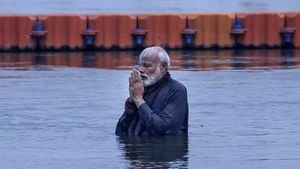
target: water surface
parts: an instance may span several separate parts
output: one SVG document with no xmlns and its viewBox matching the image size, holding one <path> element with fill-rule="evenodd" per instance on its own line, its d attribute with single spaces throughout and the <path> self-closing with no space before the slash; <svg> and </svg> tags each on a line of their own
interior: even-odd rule
<svg viewBox="0 0 300 169">
<path fill-rule="evenodd" d="M 27 169 L 54 168 L 58 169 L 73 168 L 132 168 L 136 167 L 175 168 L 231 168 L 236 169 L 243 168 L 270 169 L 297 168 L 300 164 L 300 117 L 299 113 L 300 101 L 300 75 L 298 50 L 288 51 L 274 50 L 244 51 L 170 51 L 173 60 L 171 74 L 174 78 L 187 85 L 190 110 L 189 129 L 189 136 L 182 138 L 165 137 L 161 138 L 119 138 L 114 135 L 115 125 L 123 110 L 125 100 L 128 95 L 128 84 L 129 68 L 136 63 L 136 52 L 97 52 L 92 54 L 80 53 L 0 53 L 0 160 L 1 168 L 10 169 Z"/>
</svg>

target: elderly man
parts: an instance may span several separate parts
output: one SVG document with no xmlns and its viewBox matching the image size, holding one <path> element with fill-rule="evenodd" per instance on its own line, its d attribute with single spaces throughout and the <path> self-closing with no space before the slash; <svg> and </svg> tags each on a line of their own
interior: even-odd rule
<svg viewBox="0 0 300 169">
<path fill-rule="evenodd" d="M 125 103 L 125 110 L 118 122 L 116 128 L 116 135 L 142 136 L 146 135 L 150 136 L 173 135 L 182 135 L 187 134 L 188 128 L 188 109 L 187 92 L 185 86 L 179 82 L 171 78 L 168 70 L 170 66 L 170 59 L 167 53 L 163 48 L 156 46 L 150 47 L 143 50 L 139 57 L 139 66 L 137 69 L 133 69 L 129 78 L 129 97 Z"/>
</svg>

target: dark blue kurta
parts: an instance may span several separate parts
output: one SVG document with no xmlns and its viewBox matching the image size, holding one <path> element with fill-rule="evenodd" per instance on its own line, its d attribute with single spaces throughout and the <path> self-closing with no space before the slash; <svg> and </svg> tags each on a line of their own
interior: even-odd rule
<svg viewBox="0 0 300 169">
<path fill-rule="evenodd" d="M 187 91 L 184 85 L 177 81 L 171 78 L 169 73 L 166 73 L 157 83 L 152 86 L 145 88 L 144 98 L 145 102 L 138 109 L 133 102 L 127 99 L 125 105 L 125 110 L 123 114 L 120 118 L 117 124 L 116 129 L 116 135 L 132 135 L 134 136 L 151 135 L 155 136 L 160 135 L 178 135 L 187 134 L 188 130 L 188 110 Z"/>
</svg>

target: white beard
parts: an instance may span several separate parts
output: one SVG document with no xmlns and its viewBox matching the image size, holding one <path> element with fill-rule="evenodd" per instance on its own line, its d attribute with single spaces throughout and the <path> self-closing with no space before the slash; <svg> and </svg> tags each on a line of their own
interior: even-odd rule
<svg viewBox="0 0 300 169">
<path fill-rule="evenodd" d="M 155 73 L 152 75 L 147 76 L 147 79 L 143 80 L 144 86 L 146 87 L 154 85 L 156 82 L 160 80 L 162 76 L 161 77 L 161 72 L 159 68 L 157 68 Z"/>
</svg>

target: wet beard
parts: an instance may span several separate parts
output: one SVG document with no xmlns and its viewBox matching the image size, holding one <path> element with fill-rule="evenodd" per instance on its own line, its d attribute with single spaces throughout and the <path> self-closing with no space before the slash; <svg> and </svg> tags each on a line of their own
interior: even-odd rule
<svg viewBox="0 0 300 169">
<path fill-rule="evenodd" d="M 160 70 L 161 69 L 157 69 L 155 73 L 152 75 L 147 76 L 147 79 L 143 80 L 144 86 L 146 87 L 154 85 L 156 82 L 160 80 L 162 76 Z"/>
</svg>

